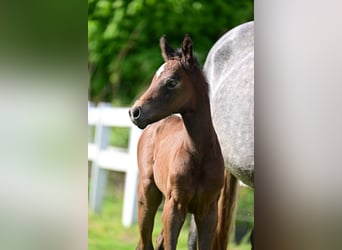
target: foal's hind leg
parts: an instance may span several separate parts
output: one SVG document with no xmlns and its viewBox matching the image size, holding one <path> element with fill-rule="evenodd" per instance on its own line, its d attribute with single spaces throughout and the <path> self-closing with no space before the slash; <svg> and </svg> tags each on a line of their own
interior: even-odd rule
<svg viewBox="0 0 342 250">
<path fill-rule="evenodd" d="M 204 214 L 202 213 L 198 214 L 200 213 L 195 214 L 195 219 L 197 227 L 198 237 L 198 246 L 199 250 L 208 250 L 212 249 L 217 224 L 218 216 L 217 207 L 217 203 L 213 202 L 206 213 Z"/>
<path fill-rule="evenodd" d="M 154 249 L 159 250 L 164 250 L 164 239 L 163 235 L 164 231 L 163 233 L 164 230 L 162 228 L 162 230 L 156 241 L 156 248 Z"/>
<path fill-rule="evenodd" d="M 152 233 L 154 224 L 154 220 L 156 212 L 161 202 L 162 198 L 162 194 L 156 186 L 152 178 L 148 180 L 144 179 L 139 181 L 138 192 L 138 219 L 140 235 L 140 240 L 138 245 L 137 250 L 153 250 L 152 237 Z"/>
</svg>

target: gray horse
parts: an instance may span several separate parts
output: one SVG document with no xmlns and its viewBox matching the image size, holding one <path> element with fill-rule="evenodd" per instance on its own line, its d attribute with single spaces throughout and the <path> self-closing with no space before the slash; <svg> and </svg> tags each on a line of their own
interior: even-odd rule
<svg viewBox="0 0 342 250">
<path fill-rule="evenodd" d="M 217 41 L 210 51 L 204 65 L 204 71 L 211 88 L 211 100 L 212 116 L 215 128 L 218 135 L 227 169 L 243 182 L 249 186 L 254 187 L 254 22 L 250 22 L 241 25 L 228 32 Z"/>
<path fill-rule="evenodd" d="M 229 232 L 234 221 L 234 216 L 237 199 L 238 185 L 238 179 L 250 187 L 254 187 L 254 22 L 249 22 L 236 27 L 225 34 L 213 45 L 206 59 L 204 66 L 204 71 L 210 86 L 211 107 L 213 123 L 219 139 L 227 171 L 232 173 L 234 177 L 228 178 L 232 175 L 226 175 L 226 183 L 221 192 L 219 203 L 219 218 L 215 242 L 214 241 L 215 250 L 227 249 L 228 239 Z M 189 249 L 196 249 L 196 241 L 197 235 L 195 226 L 192 219 L 189 235 Z"/>
</svg>

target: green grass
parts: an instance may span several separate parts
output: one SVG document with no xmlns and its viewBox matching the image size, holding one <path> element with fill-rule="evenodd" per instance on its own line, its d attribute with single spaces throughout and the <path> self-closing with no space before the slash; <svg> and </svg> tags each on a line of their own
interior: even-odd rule
<svg viewBox="0 0 342 250">
<path fill-rule="evenodd" d="M 136 248 L 139 238 L 138 227 L 137 223 L 129 228 L 124 228 L 121 222 L 123 197 L 123 174 L 111 173 L 108 182 L 107 190 L 104 201 L 101 214 L 96 214 L 89 210 L 88 219 L 88 250 L 109 250 L 113 249 L 122 250 L 131 250 Z M 178 242 L 177 250 L 187 250 L 187 239 L 189 224 L 187 219 L 182 229 Z M 154 243 L 162 228 L 161 219 L 161 210 L 157 212 L 155 221 L 154 234 Z M 242 244 L 238 245 L 230 244 L 229 250 L 250 250 L 251 248 L 246 236 Z"/>
</svg>

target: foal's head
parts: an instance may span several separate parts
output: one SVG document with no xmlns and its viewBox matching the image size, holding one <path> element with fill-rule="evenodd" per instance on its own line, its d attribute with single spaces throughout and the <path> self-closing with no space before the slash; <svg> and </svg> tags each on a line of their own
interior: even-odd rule
<svg viewBox="0 0 342 250">
<path fill-rule="evenodd" d="M 162 119 L 172 114 L 177 113 L 183 114 L 195 111 L 198 103 L 208 95 L 208 86 L 198 65 L 197 60 L 193 57 L 192 48 L 192 42 L 189 36 L 186 35 L 181 45 L 181 48 L 177 50 L 172 49 L 168 43 L 164 35 L 160 40 L 160 46 L 165 63 L 158 69 L 153 78 L 150 86 L 147 90 L 135 103 L 129 112 L 132 121 L 140 128 L 144 129 L 147 125 Z"/>
</svg>

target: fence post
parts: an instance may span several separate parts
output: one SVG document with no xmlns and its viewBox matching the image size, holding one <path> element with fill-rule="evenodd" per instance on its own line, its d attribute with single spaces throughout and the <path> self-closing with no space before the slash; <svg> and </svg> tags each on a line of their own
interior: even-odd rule
<svg viewBox="0 0 342 250">
<path fill-rule="evenodd" d="M 90 208 L 97 213 L 101 212 L 102 203 L 104 195 L 107 179 L 107 171 L 99 166 L 96 158 L 92 166 L 91 178 L 90 193 L 89 198 Z M 101 103 L 98 105 L 100 120 L 99 118 L 96 124 L 95 135 L 95 145 L 97 145 L 99 152 L 107 147 L 108 143 L 109 133 L 109 128 L 104 126 L 102 123 L 102 114 L 104 107 L 111 105 L 105 103 Z"/>
<path fill-rule="evenodd" d="M 129 144 L 128 149 L 129 147 L 130 152 L 129 152 L 132 157 L 130 160 L 129 168 L 127 170 L 125 177 L 124 201 L 123 208 L 122 223 L 126 228 L 137 222 L 137 181 L 138 177 L 137 156 L 137 146 L 138 142 L 141 132 L 137 127 L 131 125 L 130 129 L 131 129 L 130 133 Z"/>
</svg>

